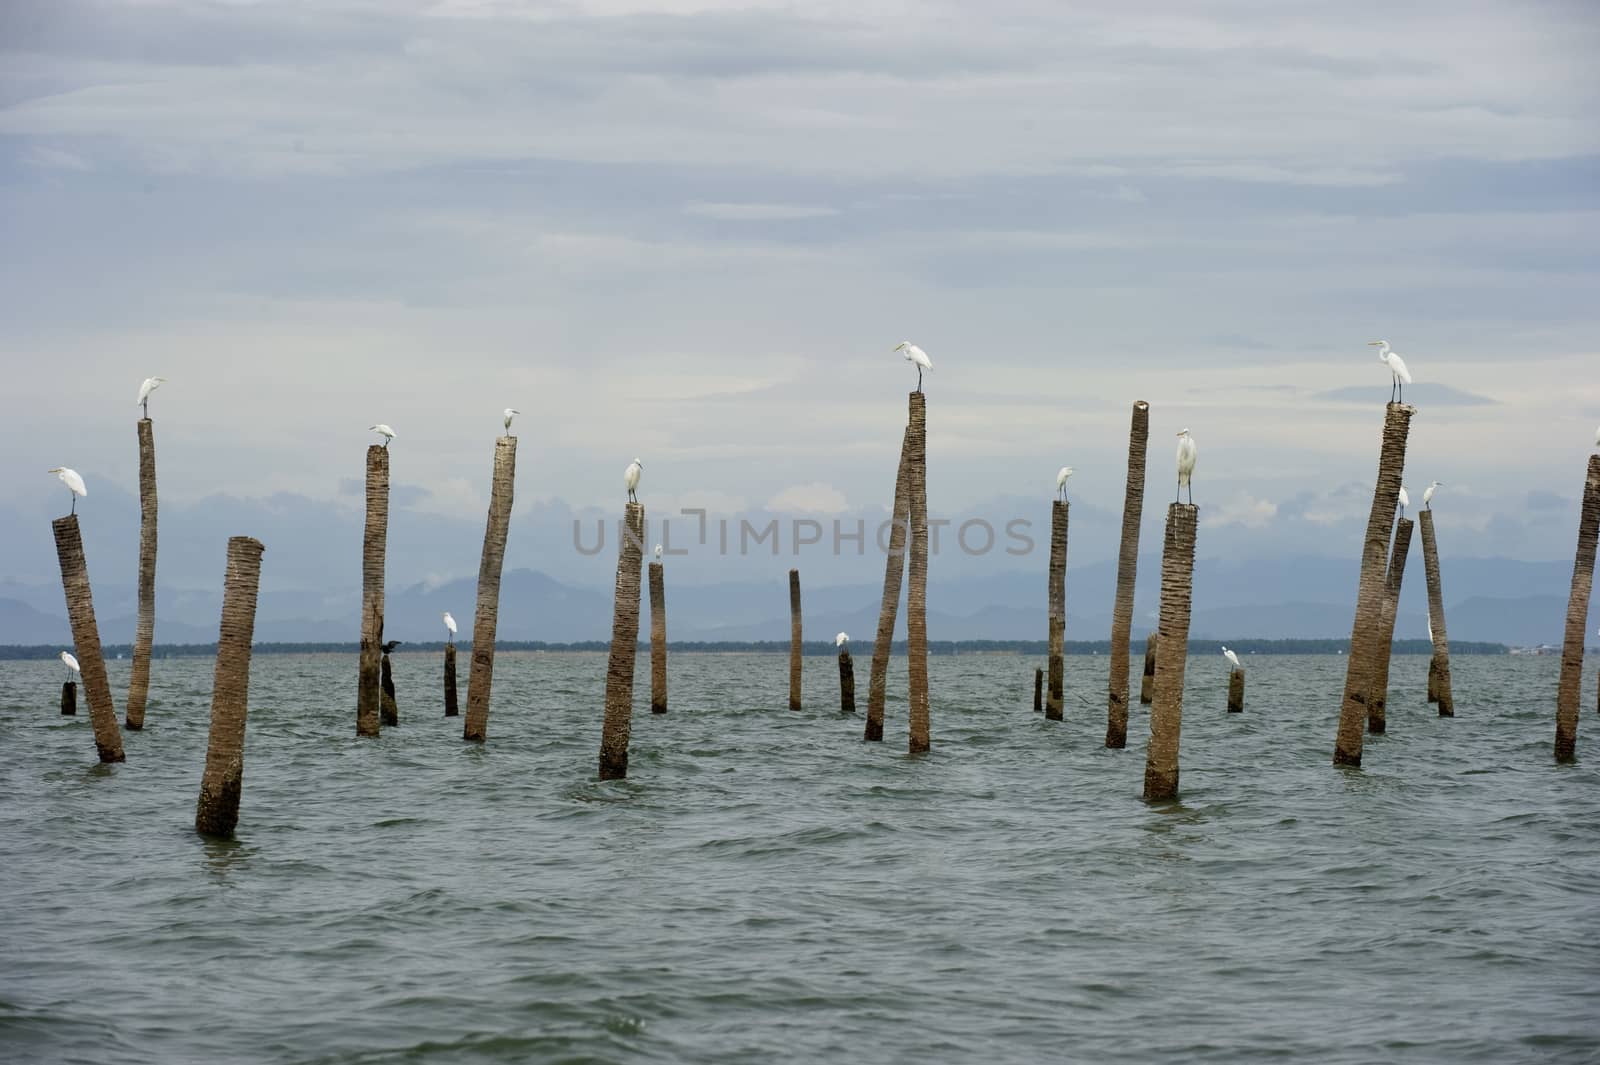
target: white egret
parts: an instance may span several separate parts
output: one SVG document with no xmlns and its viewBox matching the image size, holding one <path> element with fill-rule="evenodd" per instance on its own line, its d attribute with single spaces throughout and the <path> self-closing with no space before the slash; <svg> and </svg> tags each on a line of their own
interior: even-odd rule
<svg viewBox="0 0 1600 1065">
<path fill-rule="evenodd" d="M 661 563 L 663 552 L 663 544 L 656 544 L 654 550 L 654 559 L 657 563 Z"/>
<path fill-rule="evenodd" d="M 837 634 L 835 639 L 836 647 L 842 647 L 849 642 L 849 637 L 847 633 L 841 631 Z"/>
<path fill-rule="evenodd" d="M 1074 468 L 1070 466 L 1063 466 L 1058 472 L 1056 480 L 1056 484 L 1059 498 L 1065 499 L 1064 489 L 1068 480 L 1075 472 Z"/>
<path fill-rule="evenodd" d="M 69 488 L 72 496 L 72 509 L 70 513 L 75 514 L 75 508 L 76 498 L 87 496 L 87 490 L 83 479 L 79 473 L 73 469 L 64 467 L 50 468 L 47 472 L 56 474 L 63 484 Z"/>
<path fill-rule="evenodd" d="M 642 464 L 636 456 L 624 471 L 624 480 L 629 501 L 637 502 L 636 491 L 642 472 Z"/>
<path fill-rule="evenodd" d="M 1176 460 L 1178 479 L 1178 490 L 1180 494 L 1186 485 L 1190 488 L 1189 501 L 1192 506 L 1192 476 L 1197 460 L 1197 448 L 1188 428 L 1186 428 L 1177 434 L 1179 440 L 1176 453 Z"/>
<path fill-rule="evenodd" d="M 1437 487 L 1443 486 L 1443 482 L 1433 480 L 1425 490 L 1423 497 L 1424 508 L 1431 509 L 1431 500 Z"/>
<path fill-rule="evenodd" d="M 369 431 L 373 431 L 377 432 L 385 438 L 385 442 L 384 447 L 387 448 L 389 444 L 396 435 L 394 431 L 386 424 L 380 422 L 369 427 Z"/>
<path fill-rule="evenodd" d="M 1404 485 L 1401 485 L 1398 492 L 1399 514 L 1400 519 L 1404 520 L 1404 513 L 1405 509 L 1409 504 L 1409 495 Z"/>
<path fill-rule="evenodd" d="M 58 654 L 61 661 L 69 671 L 69 679 L 71 674 L 81 674 L 80 664 L 74 655 L 67 651 L 63 651 Z"/>
<path fill-rule="evenodd" d="M 1392 377 L 1391 401 L 1395 401 L 1397 388 L 1399 391 L 1399 402 L 1403 402 L 1403 385 L 1413 381 L 1402 358 L 1391 349 L 1390 343 L 1386 340 L 1368 341 L 1368 346 L 1379 346 L 1378 358 L 1389 367 Z"/>
<path fill-rule="evenodd" d="M 504 408 L 503 413 L 504 427 L 507 434 L 509 434 L 513 419 L 516 415 L 520 414 L 520 411 L 512 408 Z"/>
<path fill-rule="evenodd" d="M 450 638 L 452 638 L 457 634 L 458 628 L 457 624 L 450 611 L 444 611 L 441 615 L 443 623 L 447 630 Z"/>
<path fill-rule="evenodd" d="M 1233 668 L 1237 670 L 1242 668 L 1240 661 L 1236 653 L 1224 646 L 1221 649 L 1223 655 Z"/>
<path fill-rule="evenodd" d="M 147 406 L 149 395 L 167 380 L 162 377 L 156 376 L 144 379 L 139 390 L 137 403 L 143 411 L 143 417 L 148 418 L 148 411 Z"/>
<path fill-rule="evenodd" d="M 893 350 L 902 352 L 905 359 L 918 367 L 918 385 L 916 391 L 920 392 L 922 387 L 922 371 L 932 369 L 932 362 L 928 355 L 917 345 L 909 341 L 903 341 Z"/>
</svg>

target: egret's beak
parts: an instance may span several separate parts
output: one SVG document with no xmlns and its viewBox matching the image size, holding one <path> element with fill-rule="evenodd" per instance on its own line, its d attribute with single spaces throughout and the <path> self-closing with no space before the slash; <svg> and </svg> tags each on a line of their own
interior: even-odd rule
<svg viewBox="0 0 1600 1065">
<path fill-rule="evenodd" d="M 1370 341 L 1372 342 L 1367 342 L 1367 346 L 1381 346 L 1383 341 Z"/>
</svg>

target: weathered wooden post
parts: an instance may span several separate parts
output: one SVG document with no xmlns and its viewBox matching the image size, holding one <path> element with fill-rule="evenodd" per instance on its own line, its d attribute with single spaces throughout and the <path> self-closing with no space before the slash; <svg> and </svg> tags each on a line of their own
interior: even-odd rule
<svg viewBox="0 0 1600 1065">
<path fill-rule="evenodd" d="M 1245 671 L 1241 668 L 1235 668 L 1230 672 L 1227 705 L 1227 711 L 1231 713 L 1243 713 L 1244 705 Z"/>
<path fill-rule="evenodd" d="M 909 752 L 915 754 L 930 751 L 930 725 L 926 617 L 926 595 L 928 560 L 928 529 L 926 483 L 926 441 L 925 396 L 920 390 L 910 393 L 910 414 L 909 423 L 911 450 L 908 459 L 908 504 L 910 547 L 908 570 L 907 612 L 909 691 L 908 727 Z"/>
<path fill-rule="evenodd" d="M 853 668 L 853 659 L 847 646 L 841 644 L 838 654 L 838 664 L 841 693 L 841 712 L 852 714 L 856 713 L 855 696 L 855 682 Z"/>
<path fill-rule="evenodd" d="M 1147 645 L 1145 651 L 1140 696 L 1140 704 L 1147 705 L 1152 703 L 1154 695 L 1154 683 L 1156 674 L 1158 653 L 1158 632 L 1153 631 L 1147 635 Z"/>
<path fill-rule="evenodd" d="M 1432 512 L 1430 508 L 1420 511 L 1421 536 L 1429 604 L 1429 622 L 1433 637 L 1433 652 L 1430 664 L 1434 700 L 1437 704 L 1439 717 L 1454 717 L 1452 682 L 1449 660 L 1449 644 L 1442 602 L 1442 589 Z"/>
<path fill-rule="evenodd" d="M 155 609 L 155 579 L 157 548 L 157 494 L 153 424 L 147 416 L 138 421 L 140 500 L 141 519 L 137 592 L 137 616 L 128 699 L 126 709 L 126 726 L 131 730 L 142 730 L 148 694 Z"/>
<path fill-rule="evenodd" d="M 1051 542 L 1049 563 L 1048 612 L 1048 686 L 1045 715 L 1048 720 L 1063 720 L 1064 676 L 1065 572 L 1069 516 L 1068 503 L 1059 499 L 1052 502 L 1051 519 Z"/>
<path fill-rule="evenodd" d="M 380 732 L 380 716 L 382 703 L 381 666 L 385 602 L 384 588 L 390 465 L 387 447 L 373 444 L 367 449 L 365 495 L 366 512 L 363 545 L 363 588 L 357 712 L 357 736 L 376 737 Z"/>
<path fill-rule="evenodd" d="M 464 741 L 485 741 L 491 697 L 501 575 L 513 504 L 517 438 L 508 434 L 497 438 L 494 455 L 491 494 L 479 572 L 469 672 L 467 713 L 464 717 Z"/>
<path fill-rule="evenodd" d="M 1367 696 L 1367 728 L 1373 735 L 1386 732 L 1386 701 L 1392 654 L 1393 636 L 1396 622 L 1398 606 L 1414 523 L 1411 519 L 1401 518 L 1396 524 L 1393 544 L 1385 580 L 1384 594 L 1381 606 L 1380 627 L 1375 649 L 1377 657 Z"/>
<path fill-rule="evenodd" d="M 799 569 L 789 569 L 789 592 L 791 615 L 791 643 L 789 661 L 789 709 L 796 712 L 802 708 L 802 626 Z"/>
<path fill-rule="evenodd" d="M 392 678 L 390 654 L 386 652 L 381 656 L 381 717 L 383 726 L 398 726 L 398 710 L 395 689 Z"/>
<path fill-rule="evenodd" d="M 902 581 L 906 566 L 906 546 L 909 516 L 908 487 L 908 471 L 911 431 L 909 424 L 904 433 L 892 504 L 890 541 L 886 556 L 885 578 L 878 625 L 869 672 L 868 710 L 864 734 L 864 741 L 882 741 L 883 728 L 887 670 L 891 654 Z"/>
<path fill-rule="evenodd" d="M 1178 792 L 1182 702 L 1192 598 L 1192 577 L 1199 509 L 1196 505 L 1174 503 L 1169 506 L 1163 551 L 1159 633 L 1160 652 L 1157 659 L 1154 698 L 1151 714 L 1151 733 L 1144 783 L 1144 797 L 1148 802 L 1174 798 Z"/>
<path fill-rule="evenodd" d="M 90 585 L 78 522 L 75 514 L 53 520 L 52 526 L 70 625 L 99 757 L 102 763 L 123 762 L 125 756 L 108 681 L 93 605 Z"/>
<path fill-rule="evenodd" d="M 599 779 L 605 780 L 626 778 L 628 768 L 635 656 L 638 636 L 640 597 L 640 572 L 645 532 L 643 504 L 628 502 L 625 511 L 625 526 L 619 546 L 619 558 L 615 583 L 613 628 L 607 667 L 602 741 L 599 759 Z"/>
<path fill-rule="evenodd" d="M 1574 761 L 1587 618 L 1592 591 L 1597 542 L 1600 537 L 1600 455 L 1591 455 L 1588 464 L 1565 628 L 1558 689 L 1556 733 L 1554 755 L 1558 762 Z"/>
<path fill-rule="evenodd" d="M 231 837 L 236 827 L 242 787 L 243 751 L 247 719 L 250 666 L 263 544 L 251 537 L 237 536 L 229 540 L 206 761 L 197 804 L 195 825 L 197 832 L 208 836 Z"/>
<path fill-rule="evenodd" d="M 1129 648 L 1135 589 L 1148 437 L 1148 402 L 1136 401 L 1133 405 L 1130 431 L 1126 485 L 1111 639 L 1106 748 L 1125 749 L 1129 704 Z"/>
<path fill-rule="evenodd" d="M 1438 703 L 1438 688 L 1439 668 L 1436 644 L 1430 655 L 1430 659 L 1427 678 L 1427 703 L 1432 704 Z"/>
<path fill-rule="evenodd" d="M 648 581 L 651 615 L 651 713 L 665 714 L 667 710 L 667 653 L 666 614 L 664 596 L 664 569 L 660 560 L 649 564 Z"/>
<path fill-rule="evenodd" d="M 455 643 L 451 642 L 445 646 L 444 663 L 444 699 L 445 707 L 444 716 L 459 716 L 456 653 Z"/>
<path fill-rule="evenodd" d="M 1360 767 L 1367 716 L 1367 693 L 1376 663 L 1385 583 L 1387 578 L 1386 559 L 1398 504 L 1409 426 L 1414 407 L 1391 402 L 1387 406 L 1377 481 L 1365 536 L 1356 607 L 1347 663 L 1347 669 L 1333 764 Z"/>
<path fill-rule="evenodd" d="M 1043 712 L 1043 692 L 1044 672 L 1042 668 L 1036 667 L 1034 681 L 1033 704 L 1033 712 L 1038 713 Z"/>
<path fill-rule="evenodd" d="M 75 682 L 68 681 L 63 683 L 61 697 L 60 714 L 66 716 L 76 716 L 77 686 Z"/>
</svg>

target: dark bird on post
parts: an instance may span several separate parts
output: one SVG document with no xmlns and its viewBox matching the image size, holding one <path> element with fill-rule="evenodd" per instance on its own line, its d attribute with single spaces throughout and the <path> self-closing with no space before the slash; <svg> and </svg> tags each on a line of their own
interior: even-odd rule
<svg viewBox="0 0 1600 1065">
<path fill-rule="evenodd" d="M 390 654 L 404 641 L 396 640 L 391 640 L 381 645 L 382 654 Z"/>
</svg>

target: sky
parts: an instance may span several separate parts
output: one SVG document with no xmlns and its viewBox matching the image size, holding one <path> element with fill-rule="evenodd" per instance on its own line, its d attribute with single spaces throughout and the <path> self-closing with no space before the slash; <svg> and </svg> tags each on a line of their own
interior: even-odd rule
<svg viewBox="0 0 1600 1065">
<path fill-rule="evenodd" d="M 91 485 L 79 512 L 126 508 L 137 489 L 134 394 L 147 374 L 169 378 L 153 399 L 162 504 L 240 533 L 276 514 L 291 550 L 268 559 L 269 582 L 324 581 L 322 555 L 359 552 L 294 532 L 355 529 L 368 424 L 390 423 L 398 518 L 454 547 L 418 547 L 400 580 L 475 573 L 501 407 L 519 408 L 518 507 L 508 563 L 608 576 L 562 542 L 561 521 L 620 511 L 622 467 L 639 455 L 651 514 L 871 516 L 888 503 L 913 370 L 890 349 L 909 338 L 929 351 L 929 505 L 935 515 L 1031 513 L 1048 505 L 1059 465 L 1075 466 L 1070 497 L 1087 522 L 1077 558 L 1114 555 L 1132 401 L 1152 403 L 1147 538 L 1157 535 L 1175 432 L 1188 426 L 1198 441 L 1203 554 L 1356 556 L 1370 499 L 1389 376 L 1366 341 L 1388 337 L 1416 378 L 1407 477 L 1413 495 L 1438 478 L 1454 551 L 1529 560 L 1570 558 L 1585 467 L 1600 417 L 1600 9 L 1588 2 L 1126 2 L 870 3 L 380 0 L 6 0 L 0 12 L 0 348 L 8 389 L 0 429 L 0 577 L 54 579 L 48 525 L 67 498 L 47 467 L 73 465 Z M 517 524 L 552 518 L 542 539 L 517 544 Z"/>
</svg>

